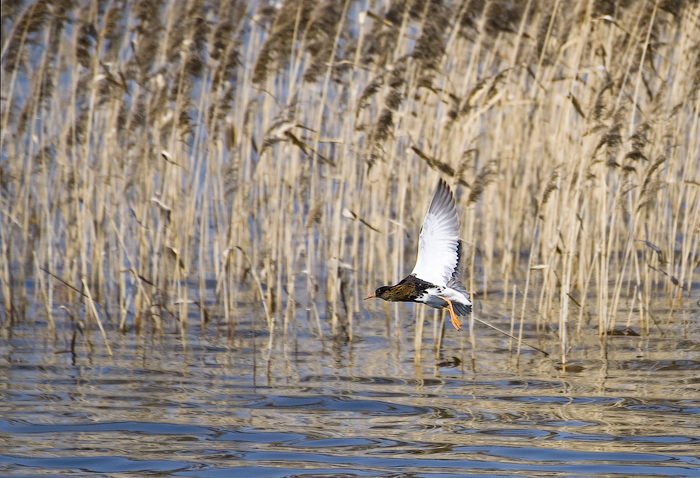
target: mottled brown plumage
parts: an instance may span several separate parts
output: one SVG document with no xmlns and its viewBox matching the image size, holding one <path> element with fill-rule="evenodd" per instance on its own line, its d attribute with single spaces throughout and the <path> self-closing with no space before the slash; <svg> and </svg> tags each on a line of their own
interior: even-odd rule
<svg viewBox="0 0 700 478">
<path fill-rule="evenodd" d="M 392 286 L 385 286 L 378 288 L 374 295 L 374 297 L 380 298 L 388 301 L 407 302 L 415 302 L 424 292 L 428 288 L 433 286 L 429 283 L 420 279 L 413 275 L 409 275 L 396 285 Z M 446 301 L 444 306 L 447 306 Z"/>
</svg>

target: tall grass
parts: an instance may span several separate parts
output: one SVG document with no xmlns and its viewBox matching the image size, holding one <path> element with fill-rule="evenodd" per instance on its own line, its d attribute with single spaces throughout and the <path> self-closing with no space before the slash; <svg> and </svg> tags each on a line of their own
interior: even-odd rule
<svg viewBox="0 0 700 478">
<path fill-rule="evenodd" d="M 321 339 L 327 333 L 352 339 L 364 306 L 360 298 L 379 283 L 397 282 L 411 269 L 422 219 L 438 177 L 446 177 L 458 194 L 468 286 L 480 299 L 499 291 L 505 303 L 521 300 L 520 320 L 557 329 L 564 361 L 571 333 L 592 328 L 602 336 L 623 320 L 647 334 L 653 326 L 654 304 L 679 309 L 690 299 L 700 260 L 700 4 L 696 2 L 517 1 L 410 2 L 290 1 L 254 4 L 235 1 L 3 2 L 0 261 L 3 325 L 44 318 L 53 327 L 75 318 L 138 331 L 177 326 L 185 339 L 189 320 L 223 323 L 234 337 L 240 304 L 260 303 L 272 344 L 305 308 Z"/>
</svg>

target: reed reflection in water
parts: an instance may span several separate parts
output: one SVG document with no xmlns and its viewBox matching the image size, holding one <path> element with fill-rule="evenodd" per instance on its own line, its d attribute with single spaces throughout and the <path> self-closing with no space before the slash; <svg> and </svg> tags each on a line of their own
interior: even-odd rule
<svg viewBox="0 0 700 478">
<path fill-rule="evenodd" d="M 518 363 L 507 347 L 508 339 L 489 329 L 479 330 L 479 347 L 472 351 L 464 333 L 445 336 L 440 365 L 430 355 L 417 364 L 414 360 L 412 321 L 395 330 L 376 315 L 362 322 L 363 335 L 351 343 L 322 343 L 301 332 L 269 353 L 265 333 L 244 321 L 233 343 L 222 333 L 193 334 L 185 351 L 177 334 L 149 335 L 139 338 L 110 331 L 114 355 L 110 357 L 99 344 L 76 346 L 75 355 L 58 347 L 48 331 L 18 327 L 0 343 L 1 394 L 0 411 L 0 470 L 11 475 L 76 475 L 129 476 L 155 473 L 197 477 L 240 476 L 522 476 L 696 476 L 700 468 L 698 457 L 700 338 L 695 331 L 682 341 L 664 337 L 610 336 L 606 355 L 596 341 L 583 342 L 571 352 L 571 371 L 564 372 L 556 359 L 523 349 Z M 501 306 L 486 302 L 484 308 Z"/>
</svg>

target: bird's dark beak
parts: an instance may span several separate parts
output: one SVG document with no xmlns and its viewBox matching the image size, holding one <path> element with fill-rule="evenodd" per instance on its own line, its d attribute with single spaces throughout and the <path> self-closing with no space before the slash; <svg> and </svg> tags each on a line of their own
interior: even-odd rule
<svg viewBox="0 0 700 478">
<path fill-rule="evenodd" d="M 364 299 L 365 300 L 376 297 L 376 294 L 374 293 Z"/>
</svg>

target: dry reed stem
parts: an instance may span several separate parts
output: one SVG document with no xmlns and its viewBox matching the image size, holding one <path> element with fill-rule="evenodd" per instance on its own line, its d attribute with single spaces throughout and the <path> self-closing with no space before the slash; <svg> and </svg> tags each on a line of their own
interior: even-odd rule
<svg viewBox="0 0 700 478">
<path fill-rule="evenodd" d="M 83 278 L 82 282 L 90 312 L 93 316 L 98 326 L 106 346 L 107 351 L 110 356 L 113 355 L 111 348 L 100 318 L 91 295 L 87 282 Z"/>
</svg>

